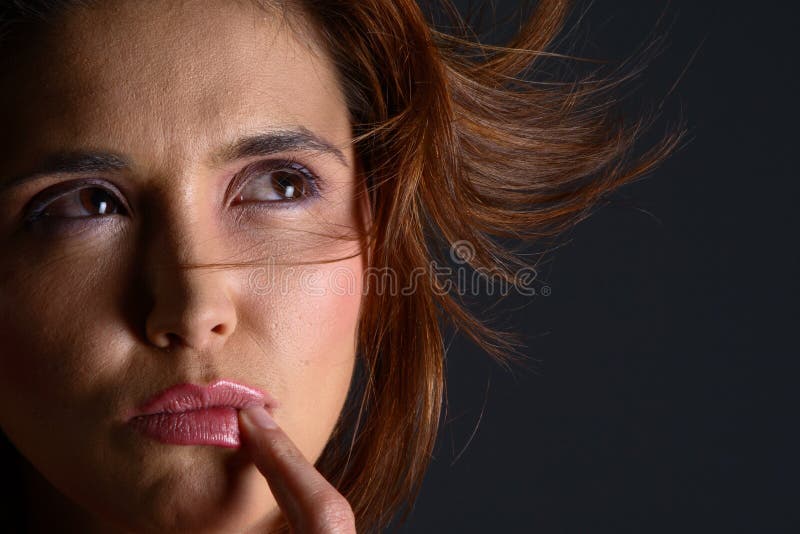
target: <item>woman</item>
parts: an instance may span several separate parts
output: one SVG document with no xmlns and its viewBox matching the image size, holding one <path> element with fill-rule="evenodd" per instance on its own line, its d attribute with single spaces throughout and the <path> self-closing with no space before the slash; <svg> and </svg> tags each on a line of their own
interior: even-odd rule
<svg viewBox="0 0 800 534">
<path fill-rule="evenodd" d="M 17 0 L 2 7 L 2 109 L 0 311 L 6 319 L 0 329 L 0 423 L 8 442 L 5 457 L 17 469 L 15 522 L 25 530 L 165 532 L 365 532 L 379 530 L 416 495 L 434 443 L 443 393 L 443 351 L 439 320 L 447 316 L 502 362 L 515 360 L 514 343 L 469 315 L 433 269 L 444 245 L 460 244 L 453 259 L 520 285 L 519 273 L 527 264 L 494 239 L 551 237 L 585 217 L 603 195 L 649 171 L 678 141 L 677 133 L 637 160 L 628 157 L 644 123 L 622 124 L 612 112 L 614 80 L 589 78 L 576 85 L 524 83 L 518 76 L 537 65 L 567 16 L 566 2 L 543 0 L 510 49 L 482 48 L 432 29 L 419 6 L 411 0 L 305 1 L 155 0 L 141 1 Z"/>
</svg>

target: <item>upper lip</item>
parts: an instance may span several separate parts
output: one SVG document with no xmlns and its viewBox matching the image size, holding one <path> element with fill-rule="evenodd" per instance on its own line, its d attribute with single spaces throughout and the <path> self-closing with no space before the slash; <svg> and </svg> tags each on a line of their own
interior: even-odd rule
<svg viewBox="0 0 800 534">
<path fill-rule="evenodd" d="M 139 406 L 130 417 L 133 417 L 163 413 L 177 413 L 215 407 L 226 407 L 241 409 L 251 406 L 262 405 L 268 408 L 275 407 L 277 403 L 273 397 L 264 391 L 229 380 L 218 380 L 208 385 L 204 386 L 188 383 L 182 383 L 173 386 L 156 394 Z"/>
</svg>

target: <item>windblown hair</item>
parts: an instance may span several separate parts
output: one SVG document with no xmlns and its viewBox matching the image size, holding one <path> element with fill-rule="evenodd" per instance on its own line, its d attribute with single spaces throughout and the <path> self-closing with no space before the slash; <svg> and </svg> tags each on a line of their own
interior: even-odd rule
<svg viewBox="0 0 800 534">
<path fill-rule="evenodd" d="M 434 447 L 442 408 L 444 387 L 444 342 L 438 320 L 447 319 L 503 365 L 521 360 L 514 337 L 491 328 L 470 313 L 455 294 L 438 291 L 431 264 L 443 265 L 439 251 L 461 241 L 470 244 L 467 257 L 471 267 L 500 275 L 513 285 L 516 271 L 531 264 L 500 241 L 506 239 L 526 241 L 553 239 L 591 214 L 610 192 L 647 174 L 679 144 L 684 132 L 678 128 L 645 151 L 636 150 L 637 142 L 654 117 L 643 116 L 627 124 L 614 93 L 642 65 L 634 63 L 631 71 L 602 76 L 597 72 L 560 84 L 525 81 L 543 59 L 555 56 L 546 51 L 561 33 L 572 6 L 565 0 L 540 0 L 516 39 L 505 47 L 482 46 L 473 39 L 451 5 L 442 3 L 456 31 L 438 32 L 414 0 L 306 1 L 302 4 L 314 17 L 339 68 L 357 129 L 356 147 L 370 184 L 370 203 L 374 216 L 369 235 L 374 246 L 370 267 L 393 269 L 402 288 L 411 285 L 415 270 L 422 269 L 432 282 L 407 295 L 368 294 L 360 330 L 360 356 L 365 372 L 365 391 L 353 413 L 345 413 L 318 466 L 353 505 L 360 532 L 385 525 L 397 508 L 414 501 Z M 349 435 L 353 442 L 340 443 L 340 436 Z"/>
<path fill-rule="evenodd" d="M 603 71 L 601 66 L 571 80 L 536 82 L 536 71 L 544 61 L 579 62 L 552 51 L 573 9 L 567 0 L 540 0 L 512 42 L 502 47 L 481 44 L 448 0 L 419 3 L 415 0 L 294 0 L 261 4 L 286 4 L 309 18 L 336 66 L 352 118 L 355 148 L 372 217 L 364 236 L 369 248 L 369 268 L 392 270 L 400 287 L 416 287 L 409 295 L 366 290 L 359 326 L 357 372 L 343 413 L 316 467 L 352 504 L 359 532 L 381 531 L 402 511 L 403 522 L 416 498 L 435 445 L 444 399 L 444 350 L 442 321 L 449 321 L 503 365 L 523 360 L 514 337 L 495 329 L 471 313 L 457 295 L 439 290 L 431 265 L 445 261 L 443 250 L 456 243 L 469 243 L 468 265 L 497 274 L 513 285 L 517 270 L 532 265 L 506 243 L 510 240 L 533 244 L 555 238 L 590 215 L 613 191 L 650 173 L 682 141 L 685 131 L 679 126 L 642 151 L 638 143 L 656 117 L 645 114 L 629 122 L 621 111 L 618 89 L 641 72 L 641 62 L 626 70 Z M 14 0 L 0 10 L 0 23 L 52 16 L 58 8 L 77 5 L 75 0 Z M 448 30 L 439 32 L 435 13 L 448 17 Z M 432 283 L 413 285 L 419 271 Z"/>
</svg>

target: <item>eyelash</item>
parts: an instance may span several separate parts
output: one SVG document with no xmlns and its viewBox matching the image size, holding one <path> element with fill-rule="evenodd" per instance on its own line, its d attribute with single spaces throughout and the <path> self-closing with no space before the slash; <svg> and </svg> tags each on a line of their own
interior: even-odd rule
<svg viewBox="0 0 800 534">
<path fill-rule="evenodd" d="M 299 199 L 293 200 L 289 199 L 266 201 L 245 201 L 238 204 L 244 208 L 255 207 L 259 209 L 280 209 L 289 208 L 305 201 L 322 197 L 321 179 L 304 165 L 292 158 L 287 159 L 258 161 L 249 165 L 238 173 L 231 184 L 231 189 L 237 190 L 237 197 L 246 186 L 256 177 L 277 171 L 291 170 L 296 171 L 304 178 L 302 195 Z"/>
<path fill-rule="evenodd" d="M 250 164 L 236 174 L 228 190 L 237 190 L 235 199 L 247 185 L 261 176 L 265 176 L 272 172 L 287 170 L 297 171 L 297 175 L 303 177 L 303 190 L 301 196 L 296 199 L 257 201 L 244 201 L 237 204 L 244 209 L 285 209 L 322 196 L 319 177 L 305 166 L 292 158 L 276 160 L 263 160 Z M 105 219 L 109 217 L 102 215 L 93 215 L 82 217 L 65 217 L 44 215 L 49 206 L 64 197 L 88 190 L 97 190 L 105 192 L 112 198 L 121 196 L 116 188 L 109 188 L 106 182 L 91 179 L 73 183 L 62 184 L 38 195 L 30 202 L 23 221 L 29 225 L 48 219 L 53 219 L 56 224 L 82 224 L 88 220 Z M 130 212 L 117 197 L 114 202 L 122 209 L 122 216 Z"/>
</svg>

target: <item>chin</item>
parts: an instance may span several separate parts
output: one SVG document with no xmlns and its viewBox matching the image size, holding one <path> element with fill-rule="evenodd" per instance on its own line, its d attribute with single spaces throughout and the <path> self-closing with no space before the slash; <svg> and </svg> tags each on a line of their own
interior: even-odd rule
<svg viewBox="0 0 800 534">
<path fill-rule="evenodd" d="M 83 495 L 81 504 L 94 518 L 93 522 L 101 526 L 96 530 L 129 533 L 246 533 L 252 531 L 267 532 L 259 527 L 275 520 L 280 512 L 265 479 L 252 464 L 248 465 L 243 455 L 237 450 L 203 446 L 188 446 L 172 450 L 138 472 L 139 478 L 134 481 L 118 480 L 120 487 L 128 487 L 127 491 L 114 494 L 113 488 L 105 488 L 104 494 Z M 128 472 L 123 478 L 137 475 Z"/>
</svg>

